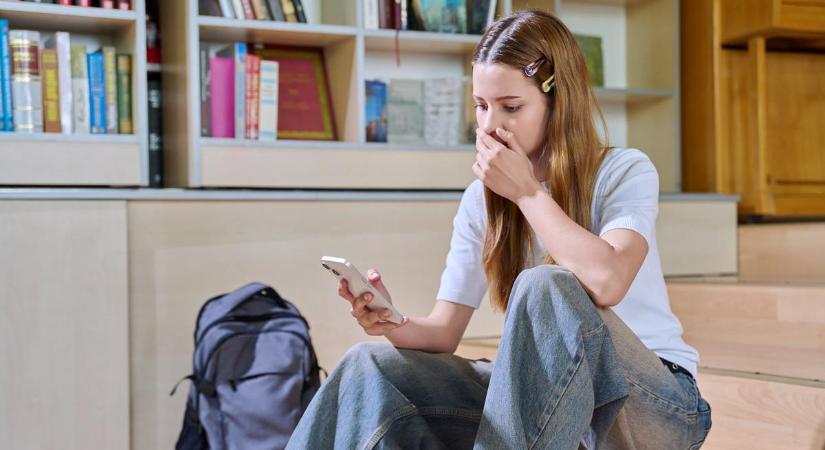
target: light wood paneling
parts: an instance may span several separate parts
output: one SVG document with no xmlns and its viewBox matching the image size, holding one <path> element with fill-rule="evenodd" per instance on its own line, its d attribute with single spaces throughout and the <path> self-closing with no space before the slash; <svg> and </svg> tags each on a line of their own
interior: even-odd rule
<svg viewBox="0 0 825 450">
<path fill-rule="evenodd" d="M 825 282 L 825 223 L 793 223 L 789 224 L 764 224 L 739 226 L 738 231 L 740 249 L 739 253 L 740 275 L 747 279 L 792 280 L 805 280 Z"/>
<path fill-rule="evenodd" d="M 700 366 L 755 372 L 796 378 L 825 380 L 825 284 L 808 286 L 759 284 L 746 282 L 718 283 L 676 282 L 670 279 L 668 286 L 673 312 L 681 319 L 685 332 L 685 340 L 700 351 Z"/>
<path fill-rule="evenodd" d="M 475 152 L 459 150 L 389 150 L 385 151 L 356 149 L 290 148 L 288 144 L 270 147 L 234 143 L 230 140 L 201 140 L 203 186 L 218 187 L 245 186 L 254 187 L 335 188 L 343 189 L 356 188 L 407 189 L 463 189 L 475 178 L 470 166 L 475 162 Z"/>
<path fill-rule="evenodd" d="M 825 28 L 825 0 L 720 0 L 722 5 L 722 16 L 723 42 L 727 44 L 739 44 L 756 35 L 769 37 L 774 36 L 805 38 L 820 36 Z"/>
<path fill-rule="evenodd" d="M 657 238 L 663 269 L 665 275 L 731 274 L 737 271 L 736 202 L 671 202 L 661 201 L 657 224 Z"/>
<path fill-rule="evenodd" d="M 0 205 L 0 335 L 0 399 L 0 430 L 5 448 L 18 450 L 33 449 L 129 449 L 128 283 L 127 278 L 126 207 L 123 201 L 4 201 Z"/>
<path fill-rule="evenodd" d="M 825 385 L 811 386 L 785 383 L 763 379 L 755 379 L 701 372 L 697 380 L 703 396 L 711 404 L 713 425 L 702 450 L 727 450 L 738 449 L 761 450 L 820 450 L 825 447 Z"/>
<path fill-rule="evenodd" d="M 654 101 L 627 104 L 628 141 L 649 155 L 657 169 L 659 176 L 660 192 L 666 193 L 681 192 L 679 166 L 679 155 L 675 150 L 678 145 L 678 124 L 673 117 L 678 114 L 678 105 L 674 97 Z"/>
</svg>

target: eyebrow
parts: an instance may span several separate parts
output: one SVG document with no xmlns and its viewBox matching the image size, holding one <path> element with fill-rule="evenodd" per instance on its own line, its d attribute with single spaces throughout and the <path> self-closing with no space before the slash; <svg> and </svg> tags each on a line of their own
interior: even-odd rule
<svg viewBox="0 0 825 450">
<path fill-rule="evenodd" d="M 497 97 L 493 100 L 500 100 L 517 99 L 521 97 L 519 96 L 512 95 L 508 96 L 503 96 Z M 477 100 L 483 100 L 483 98 L 479 97 L 474 95 L 473 97 Z"/>
</svg>

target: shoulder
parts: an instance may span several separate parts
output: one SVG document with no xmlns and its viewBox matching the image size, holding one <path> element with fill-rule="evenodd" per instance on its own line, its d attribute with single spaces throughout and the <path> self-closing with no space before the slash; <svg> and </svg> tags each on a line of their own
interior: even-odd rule
<svg viewBox="0 0 825 450">
<path fill-rule="evenodd" d="M 625 183 L 641 184 L 650 189 L 654 189 L 658 196 L 658 172 L 647 154 L 636 148 L 624 148 L 616 147 L 609 150 L 602 162 L 597 174 L 595 192 L 596 196 L 608 195 L 617 188 Z"/>
</svg>

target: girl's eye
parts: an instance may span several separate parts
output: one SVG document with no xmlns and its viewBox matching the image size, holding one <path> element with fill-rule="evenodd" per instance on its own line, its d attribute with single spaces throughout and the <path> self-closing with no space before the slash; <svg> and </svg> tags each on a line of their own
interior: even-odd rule
<svg viewBox="0 0 825 450">
<path fill-rule="evenodd" d="M 476 104 L 475 107 L 477 109 L 486 109 L 486 106 L 481 104 Z"/>
<path fill-rule="evenodd" d="M 504 106 L 504 108 L 507 112 L 512 113 L 513 113 L 517 112 L 520 108 L 520 106 Z"/>
</svg>

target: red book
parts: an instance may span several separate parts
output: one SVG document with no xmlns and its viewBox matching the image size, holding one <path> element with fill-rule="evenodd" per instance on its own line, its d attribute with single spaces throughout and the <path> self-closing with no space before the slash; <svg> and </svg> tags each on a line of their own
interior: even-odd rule
<svg viewBox="0 0 825 450">
<path fill-rule="evenodd" d="M 91 0 L 75 0 L 75 5 L 80 6 L 86 7 L 90 7 L 91 5 Z"/>
<path fill-rule="evenodd" d="M 329 84 L 322 49 L 316 48 L 280 46 L 268 44 L 256 44 L 250 52 L 266 60 L 278 61 L 279 65 L 278 102 L 278 139 L 337 140 L 337 135 Z"/>
<path fill-rule="evenodd" d="M 131 10 L 130 0 L 118 0 L 118 9 L 123 10 Z"/>
<path fill-rule="evenodd" d="M 251 0 L 241 0 L 242 5 L 245 18 L 246 19 L 251 20 L 255 20 L 256 18 L 255 13 L 254 15 L 254 10 L 250 1 Z"/>
<path fill-rule="evenodd" d="M 225 57 L 211 57 L 209 61 L 210 67 L 210 81 L 211 137 L 235 138 L 234 115 L 235 64 L 234 59 Z"/>
<path fill-rule="evenodd" d="M 246 127 L 245 134 L 247 139 L 257 140 L 259 136 L 259 94 L 260 64 L 261 58 L 255 55 L 247 55 L 246 60 Z"/>
<path fill-rule="evenodd" d="M 62 5 L 66 5 L 71 6 L 73 4 L 72 1 L 73 0 L 59 0 L 59 4 Z"/>
<path fill-rule="evenodd" d="M 101 0 L 101 7 L 107 9 L 114 9 L 114 0 Z"/>
</svg>

